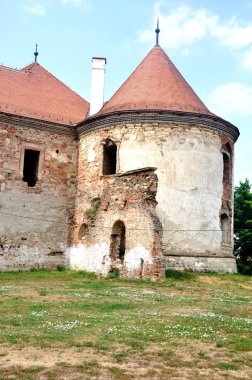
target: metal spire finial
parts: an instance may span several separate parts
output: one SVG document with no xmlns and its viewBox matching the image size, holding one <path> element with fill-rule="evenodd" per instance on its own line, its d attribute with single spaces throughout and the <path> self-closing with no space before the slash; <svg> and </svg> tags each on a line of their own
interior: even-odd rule
<svg viewBox="0 0 252 380">
<path fill-rule="evenodd" d="M 159 35 L 160 31 L 159 26 L 159 16 L 157 19 L 157 28 L 155 29 L 156 35 L 156 45 L 159 45 Z"/>
<path fill-rule="evenodd" d="M 34 53 L 35 59 L 35 63 L 37 63 L 37 57 L 39 53 L 38 54 L 37 47 L 38 46 L 36 43 L 36 51 Z"/>
</svg>

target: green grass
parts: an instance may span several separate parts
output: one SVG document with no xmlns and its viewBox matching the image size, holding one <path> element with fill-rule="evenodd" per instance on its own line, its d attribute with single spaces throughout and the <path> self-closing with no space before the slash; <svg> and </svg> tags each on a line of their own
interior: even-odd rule
<svg viewBox="0 0 252 380">
<path fill-rule="evenodd" d="M 176 270 L 167 269 L 165 272 L 165 277 L 169 279 L 170 280 L 174 279 L 175 280 L 192 280 L 196 275 L 195 273 L 191 272 L 184 272 Z"/>
<path fill-rule="evenodd" d="M 177 376 L 182 367 L 184 379 L 202 379 L 202 368 L 207 368 L 210 374 L 218 373 L 219 378 L 226 378 L 227 372 L 230 379 L 244 378 L 249 371 L 249 354 L 252 348 L 251 333 L 251 278 L 239 275 L 225 275 L 185 273 L 166 271 L 167 278 L 154 282 L 147 280 L 126 280 L 117 278 L 99 279 L 94 274 L 66 270 L 58 271 L 37 271 L 10 273 L 0 273 L 0 368 L 0 378 L 35 379 L 40 375 L 47 379 L 59 379 L 65 377 L 87 379 L 92 377 L 123 378 L 127 379 L 155 377 L 161 379 Z M 22 365 L 16 365 L 12 361 L 11 354 L 20 350 L 20 357 L 28 347 L 35 350 L 37 359 L 32 360 L 28 351 Z M 46 355 L 50 356 L 54 357 L 52 366 L 47 366 Z"/>
</svg>

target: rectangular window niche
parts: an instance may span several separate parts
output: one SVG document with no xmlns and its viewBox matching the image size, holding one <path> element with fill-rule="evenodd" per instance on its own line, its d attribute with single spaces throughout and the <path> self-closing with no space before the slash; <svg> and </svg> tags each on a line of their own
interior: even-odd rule
<svg viewBox="0 0 252 380">
<path fill-rule="evenodd" d="M 22 180 L 27 183 L 28 187 L 35 187 L 38 180 L 40 178 L 42 158 L 42 152 L 41 147 L 34 144 L 30 145 L 24 145 L 22 148 L 22 152 L 20 166 L 20 173 L 22 177 Z"/>
</svg>

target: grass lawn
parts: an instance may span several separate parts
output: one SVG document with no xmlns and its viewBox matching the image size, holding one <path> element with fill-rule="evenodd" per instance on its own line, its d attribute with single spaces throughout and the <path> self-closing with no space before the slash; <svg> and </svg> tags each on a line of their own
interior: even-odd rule
<svg viewBox="0 0 252 380">
<path fill-rule="evenodd" d="M 138 379 L 178 379 L 205 380 L 232 379 L 243 380 L 252 378 L 251 357 L 252 346 L 251 333 L 251 297 L 252 283 L 251 278 L 239 275 L 196 274 L 192 273 L 178 274 L 171 272 L 168 278 L 157 282 L 115 279 L 98 279 L 94 275 L 81 272 L 61 271 L 34 271 L 35 272 L 0 273 L 0 379 L 52 380 L 61 379 L 117 379 L 121 380 Z"/>
</svg>

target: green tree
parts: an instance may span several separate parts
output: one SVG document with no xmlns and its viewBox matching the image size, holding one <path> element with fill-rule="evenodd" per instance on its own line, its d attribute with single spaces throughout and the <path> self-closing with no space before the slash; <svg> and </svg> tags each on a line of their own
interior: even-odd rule
<svg viewBox="0 0 252 380">
<path fill-rule="evenodd" d="M 237 258 L 237 264 L 238 272 L 249 275 L 252 275 L 252 199 L 251 186 L 247 178 L 243 183 L 241 180 L 239 186 L 235 187 L 234 196 L 234 253 Z"/>
</svg>

